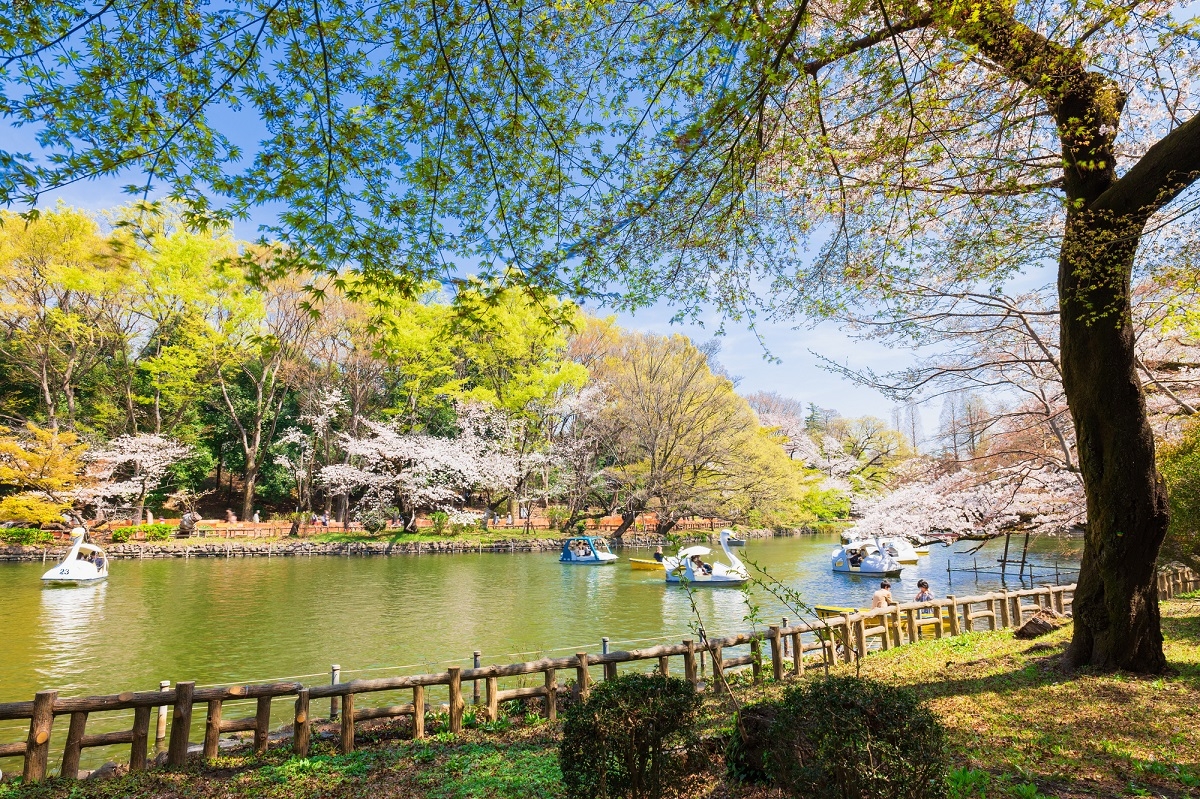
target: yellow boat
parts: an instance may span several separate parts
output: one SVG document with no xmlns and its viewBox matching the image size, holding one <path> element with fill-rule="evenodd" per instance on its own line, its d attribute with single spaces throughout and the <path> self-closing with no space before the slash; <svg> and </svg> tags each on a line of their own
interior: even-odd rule
<svg viewBox="0 0 1200 799">
<path fill-rule="evenodd" d="M 651 559 L 646 559 L 630 558 L 629 561 L 632 569 L 637 570 L 650 570 L 659 571 L 663 569 L 663 564 L 658 561 Z"/>
</svg>

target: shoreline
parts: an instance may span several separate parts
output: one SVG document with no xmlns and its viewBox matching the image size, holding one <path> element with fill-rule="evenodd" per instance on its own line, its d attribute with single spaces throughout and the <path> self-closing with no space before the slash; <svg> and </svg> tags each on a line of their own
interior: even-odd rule
<svg viewBox="0 0 1200 799">
<path fill-rule="evenodd" d="M 384 556 L 409 555 L 558 552 L 566 538 L 515 538 L 486 542 L 476 539 L 449 539 L 445 541 L 373 541 L 317 542 L 294 537 L 264 541 L 211 539 L 201 537 L 160 542 L 130 542 L 105 546 L 106 555 L 113 560 L 160 559 L 206 557 L 226 557 Z M 69 546 L 0 545 L 0 562 L 52 562 L 66 555 Z M 652 534 L 639 533 L 625 536 L 620 542 L 606 537 L 612 549 L 645 548 L 670 545 L 665 537 Z M 815 530 L 784 531 L 761 530 L 738 531 L 741 537 L 759 539 L 817 534 Z M 712 542 L 717 540 L 718 534 L 684 536 L 684 542 Z"/>
</svg>

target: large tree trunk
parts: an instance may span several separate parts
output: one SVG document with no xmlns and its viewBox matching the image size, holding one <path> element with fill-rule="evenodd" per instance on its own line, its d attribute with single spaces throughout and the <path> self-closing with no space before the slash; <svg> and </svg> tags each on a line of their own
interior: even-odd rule
<svg viewBox="0 0 1200 799">
<path fill-rule="evenodd" d="M 1129 292 L 1133 260 L 1142 224 L 1083 211 L 1070 213 L 1060 266 L 1061 346 L 1064 387 L 1076 429 L 1079 464 L 1084 479 L 1088 520 L 1083 559 L 1073 606 L 1074 632 L 1067 658 L 1071 665 L 1154 673 L 1165 668 L 1154 568 L 1168 522 L 1166 491 L 1156 469 L 1153 438 L 1141 385 L 1137 375 Z"/>
</svg>

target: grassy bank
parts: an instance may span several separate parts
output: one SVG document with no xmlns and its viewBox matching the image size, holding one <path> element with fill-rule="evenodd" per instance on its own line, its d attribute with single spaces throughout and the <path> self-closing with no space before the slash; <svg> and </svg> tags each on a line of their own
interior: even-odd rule
<svg viewBox="0 0 1200 799">
<path fill-rule="evenodd" d="M 950 776 L 951 797 L 1062 797 L 1125 796 L 1200 797 L 1200 602 L 1199 598 L 1164 604 L 1164 629 L 1172 673 L 1159 677 L 1061 673 L 1057 662 L 1070 634 L 1069 627 L 1033 642 L 1015 640 L 1008 632 L 976 633 L 872 655 L 862 663 L 862 675 L 915 688 L 948 727 L 955 766 Z M 10 784 L 0 787 L 0 799 L 86 799 L 106 797 L 339 797 L 433 797 L 443 799 L 561 796 L 554 729 L 538 718 L 515 716 L 453 736 L 441 732 L 421 742 L 388 739 L 401 728 L 386 727 L 358 738 L 362 750 L 347 756 L 333 754 L 330 741 L 320 741 L 308 760 L 292 759 L 282 746 L 261 757 L 237 755 L 175 773 L 161 770 L 103 781 L 57 782 L 21 789 Z M 767 799 L 774 792 L 727 783 L 718 755 L 707 772 L 695 775 L 680 789 L 680 796 Z M 729 726 L 726 703 L 714 698 L 706 709 L 711 733 Z M 738 687 L 742 699 L 750 700 L 779 691 L 779 685 Z"/>
</svg>

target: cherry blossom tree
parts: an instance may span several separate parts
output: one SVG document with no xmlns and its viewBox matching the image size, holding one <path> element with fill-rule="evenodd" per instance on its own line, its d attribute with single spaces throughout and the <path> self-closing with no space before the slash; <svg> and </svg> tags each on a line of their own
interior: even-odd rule
<svg viewBox="0 0 1200 799">
<path fill-rule="evenodd" d="M 377 510 L 396 505 L 407 515 L 410 528 L 418 511 L 428 509 L 452 509 L 462 504 L 468 491 L 513 490 L 520 475 L 520 466 L 512 448 L 510 423 L 503 413 L 478 405 L 462 404 L 456 407 L 460 435 L 453 437 L 440 437 L 427 434 L 401 432 L 394 426 L 364 420 L 365 435 L 354 437 L 346 434 L 340 435 L 340 444 L 348 456 L 349 463 L 324 466 L 319 473 L 319 479 L 334 495 L 358 493 L 360 507 Z"/>
<path fill-rule="evenodd" d="M 122 435 L 102 447 L 87 451 L 85 458 L 89 462 L 88 475 L 95 483 L 76 491 L 76 499 L 85 502 L 105 501 L 118 498 L 135 505 L 135 523 L 141 523 L 147 496 L 159 488 L 167 478 L 171 467 L 189 457 L 194 452 L 191 446 L 159 434 Z"/>
</svg>

